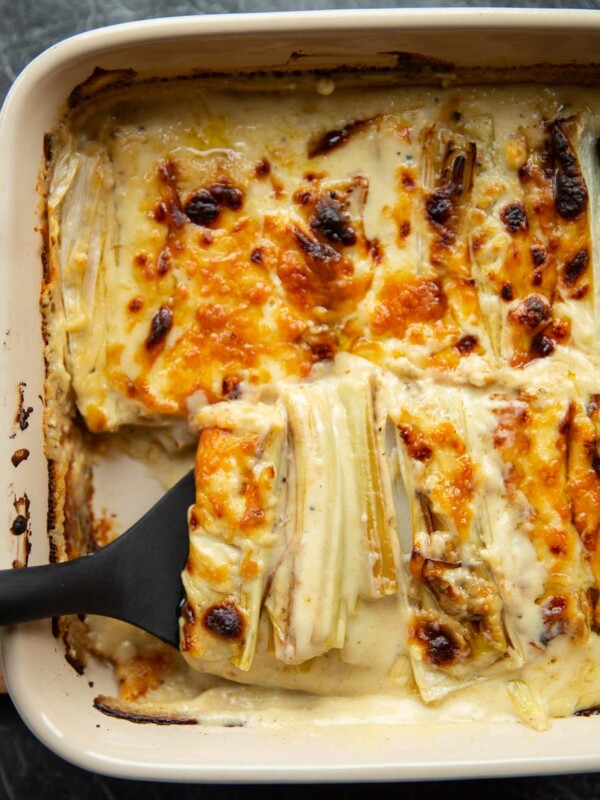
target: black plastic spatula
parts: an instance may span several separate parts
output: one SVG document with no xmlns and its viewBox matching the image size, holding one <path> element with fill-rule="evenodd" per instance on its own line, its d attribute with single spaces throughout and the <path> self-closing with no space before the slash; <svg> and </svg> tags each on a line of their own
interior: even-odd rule
<svg viewBox="0 0 600 800">
<path fill-rule="evenodd" d="M 124 534 L 101 550 L 72 561 L 51 565 L 0 571 L 0 625 L 12 624 L 68 614 L 94 614 L 123 620 L 143 629 L 177 649 L 179 641 L 178 621 L 183 592 L 181 574 L 188 556 L 189 542 L 187 510 L 195 501 L 194 473 L 190 470 L 161 500 Z"/>
</svg>

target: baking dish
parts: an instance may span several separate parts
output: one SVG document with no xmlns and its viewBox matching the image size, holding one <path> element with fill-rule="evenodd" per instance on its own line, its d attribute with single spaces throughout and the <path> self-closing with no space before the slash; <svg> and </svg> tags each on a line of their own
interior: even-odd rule
<svg viewBox="0 0 600 800">
<path fill-rule="evenodd" d="M 5 535 L 1 556 L 3 567 L 24 558 L 22 538 L 7 533 L 15 513 L 14 503 L 27 495 L 30 502 L 31 564 L 45 561 L 46 471 L 41 442 L 43 364 L 38 309 L 40 266 L 36 182 L 42 156 L 43 133 L 53 126 L 63 99 L 98 66 L 107 69 L 133 68 L 144 74 L 173 75 L 193 71 L 276 70 L 293 74 L 296 69 L 375 66 L 387 69 L 405 65 L 404 75 L 449 80 L 449 61 L 478 80 L 484 67 L 514 75 L 517 68 L 549 62 L 575 74 L 593 61 L 599 34 L 595 15 L 575 12 L 441 11 L 437 10 L 276 15 L 182 19 L 129 25 L 83 35 L 53 48 L 32 64 L 15 85 L 2 114 L 0 137 L 3 159 L 0 169 L 0 255 L 5 265 L 2 299 L 5 324 L 3 348 L 3 434 L 9 438 L 1 475 L 6 488 Z M 560 720 L 543 736 L 515 724 L 441 724 L 393 727 L 384 718 L 338 726 L 313 724 L 309 730 L 142 726 L 101 716 L 92 707 L 93 696 L 110 690 L 113 679 L 106 668 L 95 664 L 80 676 L 65 662 L 63 643 L 52 638 L 47 622 L 5 632 L 3 645 L 7 680 L 16 704 L 34 732 L 61 755 L 85 767 L 122 776 L 186 780 L 339 780 L 450 777 L 594 769 L 599 761 L 590 743 L 598 724 L 596 718 Z M 98 503 L 115 511 L 123 528 L 139 516 L 161 489 L 146 477 L 144 469 L 121 461 L 110 464 L 95 478 Z M 32 453 L 17 469 L 11 464 L 10 454 L 21 447 Z M 236 764 L 229 763 L 232 750 L 236 752 Z"/>
</svg>

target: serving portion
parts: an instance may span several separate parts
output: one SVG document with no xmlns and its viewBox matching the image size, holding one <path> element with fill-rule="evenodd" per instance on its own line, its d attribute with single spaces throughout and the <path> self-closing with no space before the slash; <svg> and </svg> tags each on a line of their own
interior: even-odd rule
<svg viewBox="0 0 600 800">
<path fill-rule="evenodd" d="M 285 90 L 251 83 L 223 87 L 203 80 L 121 88 L 76 105 L 53 134 L 48 168 L 48 272 L 42 297 L 48 366 L 46 433 L 56 513 L 50 534 L 58 558 L 73 556 L 106 540 L 106 527 L 93 525 L 91 461 L 117 445 L 135 456 L 182 465 L 195 456 L 197 503 L 189 510 L 190 553 L 184 579 L 181 656 L 115 622 L 91 619 L 64 624 L 70 646 L 115 662 L 121 699 L 100 698 L 102 708 L 221 719 L 224 695 L 265 719 L 265 704 L 286 706 L 291 714 L 299 699 L 287 689 L 354 697 L 366 707 L 383 694 L 396 720 L 463 717 L 476 705 L 489 718 L 519 718 L 545 728 L 549 715 L 564 716 L 600 703 L 597 540 L 600 522 L 597 99 L 593 91 L 572 87 L 362 89 L 307 77 Z M 349 698 L 323 701 L 324 715 L 344 713 Z"/>
</svg>

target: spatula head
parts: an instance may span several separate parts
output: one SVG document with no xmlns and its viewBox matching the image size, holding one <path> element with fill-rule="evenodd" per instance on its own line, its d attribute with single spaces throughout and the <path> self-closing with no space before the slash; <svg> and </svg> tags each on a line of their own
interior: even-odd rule
<svg viewBox="0 0 600 800">
<path fill-rule="evenodd" d="M 105 563 L 102 571 L 105 577 L 93 591 L 100 593 L 96 600 L 100 607 L 94 613 L 121 619 L 145 630 L 177 649 L 179 642 L 179 615 L 183 597 L 181 574 L 188 556 L 189 542 L 187 511 L 195 500 L 194 472 L 191 471 L 170 490 L 127 532 L 94 556 Z"/>
</svg>

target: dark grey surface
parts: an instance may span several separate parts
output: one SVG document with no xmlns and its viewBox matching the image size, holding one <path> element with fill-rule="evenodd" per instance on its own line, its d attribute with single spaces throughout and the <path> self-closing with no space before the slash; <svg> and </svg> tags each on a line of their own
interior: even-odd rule
<svg viewBox="0 0 600 800">
<path fill-rule="evenodd" d="M 128 781 L 95 775 L 70 765 L 51 753 L 33 737 L 20 720 L 8 697 L 0 698 L 0 800 L 26 800 L 161 800 L 165 798 L 217 800 L 238 800 L 242 798 L 260 798 L 266 800 L 294 800 L 308 796 L 352 800 L 377 792 L 378 800 L 400 797 L 404 800 L 423 800 L 430 797 L 440 797 L 444 800 L 478 800 L 551 798 L 555 800 L 600 800 L 600 774 L 484 781 L 407 784 L 401 786 L 386 784 L 375 787 L 355 785 L 315 786 L 192 786 Z M 390 0 L 246 0 L 52 0 L 0 0 L 0 102 L 19 73 L 35 56 L 54 43 L 79 32 L 106 25 L 141 19 L 190 14 L 349 8 L 498 6 L 513 7 L 600 8 L 600 0 L 544 1 L 470 2 L 419 0 L 407 3 L 395 3 Z"/>
</svg>

